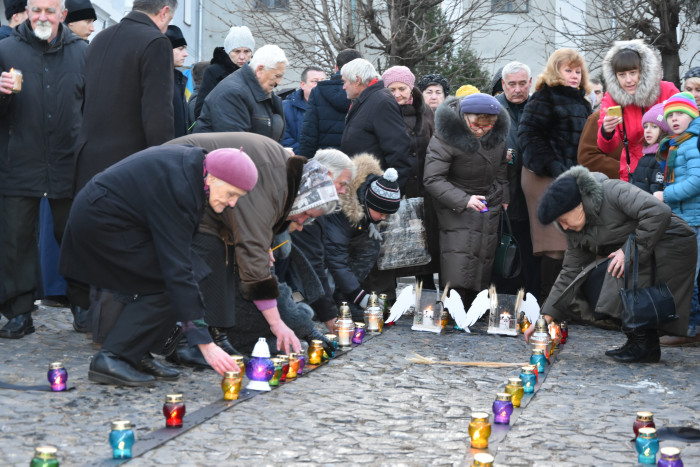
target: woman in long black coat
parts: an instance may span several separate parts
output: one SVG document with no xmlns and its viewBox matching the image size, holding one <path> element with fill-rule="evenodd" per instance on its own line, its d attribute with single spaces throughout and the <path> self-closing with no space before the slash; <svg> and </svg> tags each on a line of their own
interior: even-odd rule
<svg viewBox="0 0 700 467">
<path fill-rule="evenodd" d="M 521 116 L 518 134 L 523 152 L 522 188 L 525 196 L 530 217 L 533 251 L 534 255 L 542 255 L 540 301 L 545 299 L 561 268 L 563 255 L 566 245 L 565 237 L 552 226 L 543 226 L 537 219 L 536 212 L 539 201 L 544 191 L 556 177 L 578 163 L 577 154 L 579 139 L 592 108 L 587 97 L 589 87 L 584 58 L 572 49 L 561 49 L 554 52 L 549 59 L 544 72 L 538 77 L 533 94 L 528 101 Z"/>
</svg>

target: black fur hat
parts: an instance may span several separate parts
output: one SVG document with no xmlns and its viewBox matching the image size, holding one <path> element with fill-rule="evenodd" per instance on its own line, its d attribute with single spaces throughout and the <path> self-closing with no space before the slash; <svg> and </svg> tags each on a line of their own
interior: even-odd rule
<svg viewBox="0 0 700 467">
<path fill-rule="evenodd" d="M 78 21 L 90 19 L 95 20 L 97 19 L 96 13 L 90 0 L 66 0 L 66 8 L 68 12 L 66 16 L 65 23 L 67 24 Z"/>
</svg>

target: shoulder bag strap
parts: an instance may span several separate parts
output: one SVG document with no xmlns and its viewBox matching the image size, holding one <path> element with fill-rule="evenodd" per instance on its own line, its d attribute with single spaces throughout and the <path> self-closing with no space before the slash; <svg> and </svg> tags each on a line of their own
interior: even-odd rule
<svg viewBox="0 0 700 467">
<path fill-rule="evenodd" d="M 625 150 L 626 160 L 627 171 L 628 175 L 628 180 L 631 173 L 631 161 L 629 151 L 628 140 L 626 130 L 624 115 L 623 116 L 622 122 L 623 128 L 623 142 Z M 624 108 L 621 109 L 624 111 Z"/>
</svg>

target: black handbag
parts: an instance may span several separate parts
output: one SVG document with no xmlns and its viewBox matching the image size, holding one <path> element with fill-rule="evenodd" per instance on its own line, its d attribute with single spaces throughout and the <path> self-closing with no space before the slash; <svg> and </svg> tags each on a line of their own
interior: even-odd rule
<svg viewBox="0 0 700 467">
<path fill-rule="evenodd" d="M 656 282 L 656 269 L 655 254 L 651 252 L 652 273 L 651 280 L 652 285 L 645 288 L 638 288 L 638 270 L 639 254 L 634 234 L 631 234 L 625 248 L 625 264 L 624 268 L 625 282 L 625 287 L 619 291 L 623 307 L 622 314 L 622 330 L 626 332 L 645 329 L 656 329 L 662 324 L 675 320 L 679 318 L 675 313 L 675 303 L 671 292 L 665 282 Z M 634 249 L 633 268 L 632 274 L 633 278 L 632 290 L 628 288 L 629 272 L 628 266 L 632 244 Z"/>
<path fill-rule="evenodd" d="M 500 218 L 499 241 L 495 254 L 493 269 L 494 274 L 504 279 L 511 279 L 516 277 L 520 274 L 522 265 L 520 248 L 517 241 L 513 235 L 508 215 L 504 208 L 502 209 Z"/>
</svg>

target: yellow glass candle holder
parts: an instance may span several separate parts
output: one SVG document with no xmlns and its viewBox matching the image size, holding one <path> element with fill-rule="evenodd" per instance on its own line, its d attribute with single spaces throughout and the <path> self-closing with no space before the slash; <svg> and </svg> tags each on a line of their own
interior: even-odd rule
<svg viewBox="0 0 700 467">
<path fill-rule="evenodd" d="M 511 399 L 514 407 L 520 407 L 522 398 L 524 394 L 524 389 L 522 380 L 519 378 L 509 378 L 509 381 L 505 388 L 505 392 L 511 395 Z"/>
<path fill-rule="evenodd" d="M 242 379 L 241 372 L 231 371 L 226 371 L 224 375 L 221 385 L 222 387 L 224 400 L 234 400 L 238 399 L 241 388 L 241 381 Z"/>
<path fill-rule="evenodd" d="M 488 447 L 488 439 L 491 433 L 491 425 L 489 422 L 489 417 L 487 413 L 477 412 L 472 414 L 472 417 L 468 427 L 468 431 L 471 441 L 471 447 L 477 449 L 484 449 Z"/>
<path fill-rule="evenodd" d="M 286 376 L 287 380 L 296 378 L 298 374 L 299 364 L 299 359 L 297 353 L 289 353 L 289 369 Z"/>
</svg>

